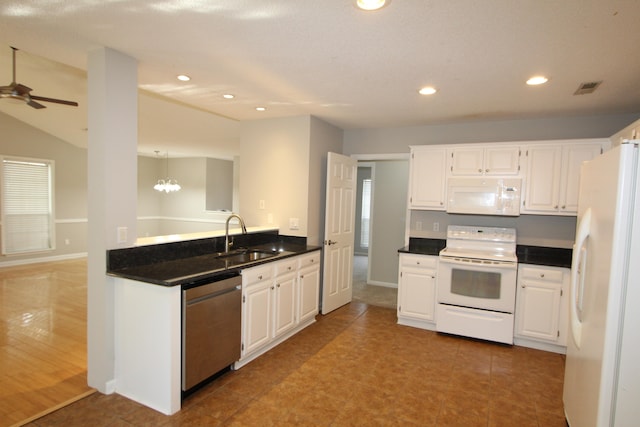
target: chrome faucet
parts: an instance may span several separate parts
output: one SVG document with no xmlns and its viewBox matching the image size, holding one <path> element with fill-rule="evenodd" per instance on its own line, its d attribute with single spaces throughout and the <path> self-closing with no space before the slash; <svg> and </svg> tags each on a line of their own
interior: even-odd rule
<svg viewBox="0 0 640 427">
<path fill-rule="evenodd" d="M 229 245 L 229 223 L 232 218 L 237 218 L 239 222 L 242 229 L 242 234 L 247 234 L 247 232 L 245 224 L 243 220 L 238 214 L 233 213 L 227 218 L 225 228 L 225 253 L 229 252 L 230 243 Z"/>
</svg>

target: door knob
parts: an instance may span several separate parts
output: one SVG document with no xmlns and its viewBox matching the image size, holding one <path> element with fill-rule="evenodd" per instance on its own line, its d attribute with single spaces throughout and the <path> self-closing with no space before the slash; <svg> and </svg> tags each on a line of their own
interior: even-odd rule
<svg viewBox="0 0 640 427">
<path fill-rule="evenodd" d="M 339 243 L 336 241 L 329 240 L 327 241 L 325 241 L 325 245 L 331 245 Z"/>
</svg>

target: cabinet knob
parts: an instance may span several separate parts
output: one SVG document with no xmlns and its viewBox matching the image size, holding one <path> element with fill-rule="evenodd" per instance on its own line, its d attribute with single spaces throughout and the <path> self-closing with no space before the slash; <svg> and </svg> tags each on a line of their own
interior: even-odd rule
<svg viewBox="0 0 640 427">
<path fill-rule="evenodd" d="M 270 289 L 273 290 L 274 290 L 274 286 L 271 286 Z"/>
<path fill-rule="evenodd" d="M 477 170 L 479 171 L 477 172 L 480 172 L 481 174 L 482 170 L 481 168 Z"/>
<path fill-rule="evenodd" d="M 565 208 L 566 210 L 566 205 L 563 205 L 561 208 L 564 210 Z"/>
<path fill-rule="evenodd" d="M 443 202 L 441 200 L 440 203 L 441 207 L 443 204 Z"/>
<path fill-rule="evenodd" d="M 263 276 L 261 275 L 259 275 L 258 278 L 260 280 L 262 280 Z"/>
<path fill-rule="evenodd" d="M 303 279 L 304 277 L 304 275 L 300 275 L 300 278 Z"/>
<path fill-rule="evenodd" d="M 279 288 L 280 287 L 280 283 L 279 282 L 276 286 Z"/>
<path fill-rule="evenodd" d="M 558 205 L 556 205 L 555 204 L 554 209 L 558 209 Z"/>
<path fill-rule="evenodd" d="M 289 266 L 288 268 L 289 272 L 291 270 L 291 266 Z"/>
<path fill-rule="evenodd" d="M 523 283 L 521 286 L 521 288 L 525 288 L 526 287 Z"/>
<path fill-rule="evenodd" d="M 490 169 L 485 169 L 485 173 L 486 171 L 488 174 L 489 170 Z"/>
<path fill-rule="evenodd" d="M 314 259 L 311 259 L 310 262 L 313 263 L 314 261 Z"/>
<path fill-rule="evenodd" d="M 544 272 L 543 274 L 542 272 L 540 275 L 541 278 L 544 278 L 545 276 Z"/>
<path fill-rule="evenodd" d="M 420 261 L 417 261 L 416 264 L 419 265 L 420 265 Z"/>
</svg>

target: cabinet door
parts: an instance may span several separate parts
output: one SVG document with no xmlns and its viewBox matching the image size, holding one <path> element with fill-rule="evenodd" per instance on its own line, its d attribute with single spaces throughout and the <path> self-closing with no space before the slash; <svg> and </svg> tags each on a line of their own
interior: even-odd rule
<svg viewBox="0 0 640 427">
<path fill-rule="evenodd" d="M 563 172 L 562 179 L 563 184 L 560 191 L 560 212 L 577 214 L 580 173 L 581 166 L 583 162 L 591 160 L 601 154 L 602 147 L 599 142 L 594 144 L 581 144 L 565 146 L 563 150 L 563 155 L 562 168 Z"/>
<path fill-rule="evenodd" d="M 415 150 L 412 154 L 410 163 L 411 183 L 410 202 L 411 208 L 418 209 L 445 210 L 445 202 L 446 149 L 430 149 L 428 150 Z"/>
<path fill-rule="evenodd" d="M 269 342 L 271 338 L 270 322 L 271 318 L 271 305 L 272 283 L 269 281 L 264 281 L 246 288 L 245 287 L 243 297 L 243 338 L 242 355 L 247 354 Z"/>
<path fill-rule="evenodd" d="M 484 175 L 518 175 L 519 171 L 520 147 L 516 146 L 512 146 L 508 147 L 494 147 L 485 149 L 484 162 Z"/>
<path fill-rule="evenodd" d="M 296 306 L 295 283 L 296 277 L 295 273 L 278 276 L 275 281 L 274 298 L 275 303 L 274 312 L 274 336 L 278 336 L 283 333 L 292 328 L 296 325 Z"/>
<path fill-rule="evenodd" d="M 435 321 L 436 278 L 435 270 L 405 267 L 401 267 L 399 287 L 398 308 L 398 313 L 404 316 L 424 320 Z"/>
<path fill-rule="evenodd" d="M 525 151 L 525 155 L 527 159 L 527 175 L 525 196 L 523 202 L 521 213 L 546 213 L 557 212 L 558 207 L 562 150 L 561 146 L 555 145 L 542 145 L 540 146 L 530 146 Z"/>
<path fill-rule="evenodd" d="M 534 280 L 530 279 L 521 279 L 518 291 L 516 314 L 517 321 L 516 330 L 516 334 L 525 337 L 540 339 L 552 342 L 557 342 L 559 335 L 559 320 L 561 297 L 561 284 Z"/>
<path fill-rule="evenodd" d="M 298 278 L 298 298 L 299 302 L 298 307 L 298 320 L 300 323 L 304 322 L 318 314 L 319 296 L 319 265 L 303 269 L 300 270 Z"/>
<path fill-rule="evenodd" d="M 451 162 L 450 171 L 452 176 L 481 175 L 484 173 L 484 149 L 480 148 L 460 148 L 450 150 Z"/>
</svg>

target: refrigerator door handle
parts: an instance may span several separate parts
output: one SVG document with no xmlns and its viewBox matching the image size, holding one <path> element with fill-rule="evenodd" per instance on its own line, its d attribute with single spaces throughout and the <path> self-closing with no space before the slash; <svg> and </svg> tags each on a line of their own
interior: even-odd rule
<svg viewBox="0 0 640 427">
<path fill-rule="evenodd" d="M 581 342 L 582 322 L 581 316 L 584 287 L 584 282 L 587 252 L 586 243 L 590 233 L 591 219 L 591 208 L 587 208 L 577 228 L 576 242 L 573 249 L 571 274 L 570 295 L 571 300 L 570 307 L 570 327 L 573 340 L 579 350 Z"/>
</svg>

